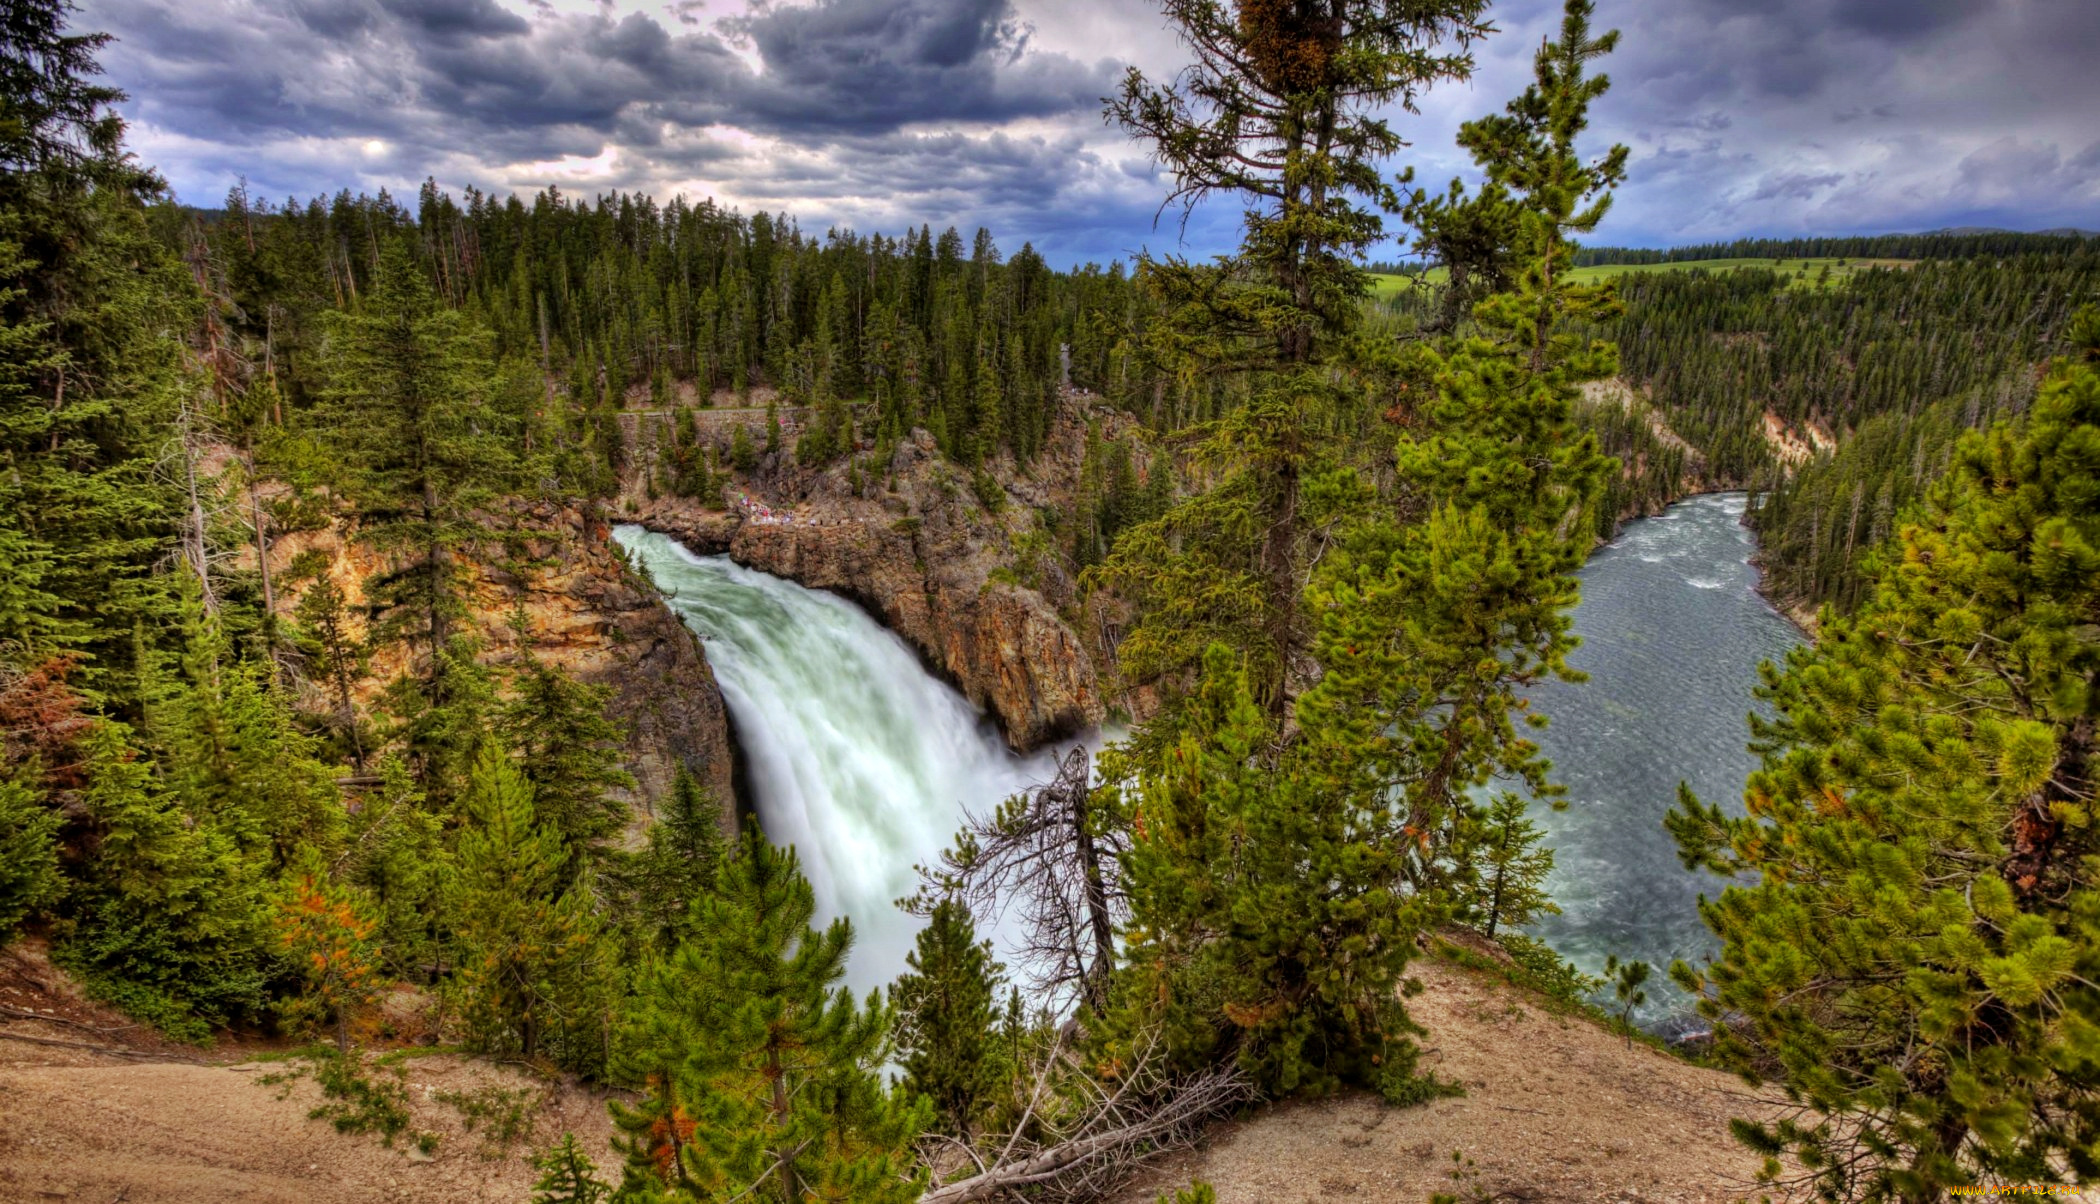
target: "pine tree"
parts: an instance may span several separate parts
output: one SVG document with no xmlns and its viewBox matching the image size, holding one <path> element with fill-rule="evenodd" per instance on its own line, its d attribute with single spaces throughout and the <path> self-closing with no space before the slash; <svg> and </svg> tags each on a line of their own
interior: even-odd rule
<svg viewBox="0 0 2100 1204">
<path fill-rule="evenodd" d="M 1761 689 L 1776 717 L 1752 720 L 1762 764 L 1745 789 L 1746 815 L 1735 816 L 1684 791 L 1668 822 L 1688 866 L 1757 877 L 1701 905 L 1723 951 L 1702 970 L 1678 963 L 1671 972 L 1717 1018 L 1717 1052 L 1754 1077 L 1775 1078 L 1802 1111 L 1773 1123 L 1735 1122 L 1773 1177 L 1791 1153 L 1815 1191 L 1830 1199 L 1932 1201 L 1954 1186 L 1991 1182 L 2085 1182 L 2100 1174 L 2100 892 L 2095 889 L 2096 730 L 2100 730 L 2100 644 L 2089 637 L 2100 606 L 2100 319 L 2088 309 L 2073 329 L 2074 358 L 2055 363 L 2027 419 L 1963 438 L 1952 471 L 1878 562 L 1874 591 L 1851 620 L 1825 610 L 1819 643 L 1793 652 Z"/>
<path fill-rule="evenodd" d="M 691 924 L 696 902 L 712 888 L 727 851 L 721 804 L 688 768 L 680 765 L 669 795 L 658 803 L 645 846 L 631 866 L 630 911 L 639 918 L 638 926 L 661 952 L 669 953 L 694 934 Z"/>
<path fill-rule="evenodd" d="M 596 1178 L 596 1166 L 576 1143 L 573 1133 L 565 1132 L 560 1144 L 533 1158 L 535 1168 L 542 1172 L 534 1185 L 532 1204 L 600 1204 L 612 1195 L 612 1186 Z"/>
<path fill-rule="evenodd" d="M 635 780 L 620 767 L 624 730 L 604 713 L 612 692 L 610 687 L 585 685 L 530 652 L 528 645 L 523 664 L 513 683 L 512 697 L 504 704 L 497 726 L 531 787 L 535 814 L 562 837 L 576 869 L 595 843 L 619 831 L 628 819 L 629 809 L 613 792 L 633 789 Z"/>
<path fill-rule="evenodd" d="M 1183 379 L 1255 373 L 1248 399 L 1209 429 L 1198 458 L 1212 485 L 1131 534 L 1090 580 L 1133 594 L 1141 615 L 1122 643 L 1124 676 L 1136 683 L 1193 670 L 1210 642 L 1219 640 L 1248 653 L 1257 696 L 1274 717 L 1286 715 L 1308 641 L 1300 605 L 1310 531 L 1318 519 L 1301 497 L 1306 479 L 1332 471 L 1330 432 L 1353 402 L 1326 363 L 1344 351 L 1367 282 L 1360 256 L 1384 234 L 1378 211 L 1395 206 L 1378 164 L 1404 144 L 1378 110 L 1471 72 L 1466 46 L 1487 32 L 1481 0 L 1446 0 L 1403 6 L 1369 0 L 1337 2 L 1316 19 L 1287 1 L 1222 6 L 1210 0 L 1167 0 L 1164 12 L 1197 60 L 1171 84 L 1154 84 L 1133 67 L 1107 115 L 1146 144 L 1176 178 L 1175 199 L 1193 202 L 1216 192 L 1250 199 L 1240 253 L 1216 266 L 1146 259 L 1139 266 L 1140 285 L 1164 314 L 1150 350 Z"/>
<path fill-rule="evenodd" d="M 757 467 L 757 452 L 754 447 L 747 427 L 740 423 L 734 428 L 728 457 L 731 464 L 738 472 L 749 473 Z"/>
<path fill-rule="evenodd" d="M 64 890 L 56 847 L 59 813 L 43 805 L 35 788 L 9 774 L 0 774 L 0 946 L 10 940 L 23 922 L 56 902 Z"/>
<path fill-rule="evenodd" d="M 914 952 L 907 955 L 907 968 L 890 993 L 897 1012 L 897 1043 L 906 1089 L 931 1100 L 944 1131 L 967 1139 L 976 1133 L 978 1122 L 1005 1072 L 996 1059 L 993 1043 L 996 1024 L 994 1000 L 1001 982 L 1001 966 L 993 961 L 990 942 L 977 940 L 974 920 L 965 904 L 943 899 L 932 908 L 928 925 L 919 934 Z"/>
<path fill-rule="evenodd" d="M 70 5 L 59 0 L 25 0 L 0 11 L 0 352 L 0 597 L 0 647 L 31 661 L 66 648 L 84 652 L 79 683 L 124 705 L 132 703 L 133 631 L 164 616 L 164 593 L 152 573 L 172 535 L 177 499 L 154 465 L 185 389 L 179 332 L 192 324 L 194 295 L 173 255 L 150 236 L 141 205 L 164 187 L 122 149 L 121 92 L 92 81 L 107 35 L 68 33 Z"/>
<path fill-rule="evenodd" d="M 294 610 L 315 677 L 326 685 L 334 703 L 331 719 L 334 729 L 349 748 L 360 771 L 364 768 L 365 744 L 353 698 L 353 686 L 365 676 L 365 649 L 349 629 L 349 610 L 341 588 L 325 572 L 301 596 Z"/>
<path fill-rule="evenodd" d="M 1127 1069 L 1156 1028 L 1173 1063 L 1188 1069 L 1234 1060 L 1265 1094 L 1324 1093 L 1347 1083 L 1374 1087 L 1397 1099 L 1411 1092 L 1414 1057 L 1397 983 L 1416 932 L 1438 914 L 1424 899 L 1395 889 L 1407 844 L 1382 788 L 1361 779 L 1341 794 L 1306 760 L 1312 746 L 1281 747 L 1236 655 L 1213 644 L 1162 771 L 1139 776 L 1135 838 L 1123 861 L 1130 904 L 1126 970 L 1118 977 L 1118 1006 L 1109 1018 L 1106 1056 L 1111 1065 Z"/>
<path fill-rule="evenodd" d="M 1515 290 L 1482 303 L 1480 322 L 1491 334 L 1424 349 L 1395 383 L 1434 382 L 1434 395 L 1396 447 L 1399 505 L 1379 507 L 1354 473 L 1322 473 L 1316 497 L 1336 533 L 1306 595 L 1319 624 L 1309 645 L 1318 680 L 1296 699 L 1294 737 L 1275 714 L 1276 640 L 1210 644 L 1200 685 L 1165 725 L 1155 719 L 1127 752 L 1105 760 L 1136 834 L 1125 866 L 1132 919 L 1112 1051 L 1133 1057 L 1149 1022 L 1162 1022 L 1168 1051 L 1186 1065 L 1234 1059 L 1265 1092 L 1327 1091 L 1347 1082 L 1378 1086 L 1394 1099 L 1416 1096 L 1409 1022 L 1394 989 L 1420 927 L 1441 920 L 1474 884 L 1471 845 L 1480 817 L 1470 792 L 1499 774 L 1552 798 L 1546 763 L 1516 729 L 1527 686 L 1547 675 L 1565 675 L 1575 569 L 1589 545 L 1584 516 L 1606 463 L 1570 423 L 1579 382 L 1611 367 L 1611 350 L 1560 328 L 1608 308 L 1609 296 L 1568 283 L 1569 234 L 1595 225 L 1625 152 L 1588 165 L 1573 150 L 1588 104 L 1603 88 L 1583 71 L 1614 39 L 1589 35 L 1586 3 L 1571 0 L 1561 39 L 1540 50 L 1537 82 L 1501 116 L 1470 124 L 1464 137 L 1522 208 L 1513 236 L 1524 269 Z M 1236 591 L 1238 614 L 1260 613 L 1258 575 L 1225 572 L 1223 558 L 1200 588 Z M 1229 421 L 1246 438 L 1290 429 L 1288 390 L 1252 400 L 1241 415 L 1273 407 L 1273 422 Z M 1239 486 L 1227 484 L 1177 506 L 1177 513 L 1226 513 Z M 1175 564 L 1141 529 L 1126 536 L 1116 555 Z M 1238 511 L 1263 526 L 1263 486 L 1248 478 Z M 1186 599 L 1161 614 L 1201 626 L 1202 611 Z M 1182 527 L 1181 561 L 1193 545 Z M 1291 385 L 1305 398 L 1321 385 Z"/>
<path fill-rule="evenodd" d="M 1474 880 L 1464 884 L 1460 899 L 1487 936 L 1493 939 L 1502 927 L 1521 927 L 1543 914 L 1560 914 L 1543 885 L 1554 866 L 1554 851 L 1537 847 L 1544 833 L 1526 817 L 1527 802 L 1513 791 L 1500 791 L 1482 815 L 1478 835 L 1471 838 L 1477 863 Z"/>
<path fill-rule="evenodd" d="M 1643 961 L 1620 961 L 1616 955 L 1608 955 L 1604 968 L 1603 980 L 1611 986 L 1619 1010 L 1616 1018 L 1630 1046 L 1633 1015 L 1647 1003 L 1647 997 L 1644 987 L 1652 972 L 1650 964 Z"/>
<path fill-rule="evenodd" d="M 378 928 L 375 938 L 392 978 L 425 982 L 453 970 L 452 913 L 447 904 L 457 865 L 443 837 L 445 825 L 398 755 L 389 755 L 377 765 L 379 784 L 364 795 L 346 833 L 345 850 L 333 876 L 337 883 L 363 891 L 374 903 Z"/>
<path fill-rule="evenodd" d="M 344 493 L 357 505 L 363 537 L 398 559 L 398 566 L 366 583 L 375 605 L 392 609 L 378 633 L 409 638 L 422 645 L 426 673 L 433 673 L 459 614 L 457 549 L 482 531 L 474 511 L 507 466 L 508 446 L 496 436 L 489 386 L 497 378 L 486 335 L 462 312 L 441 307 L 423 271 L 400 242 L 385 243 L 367 302 L 356 310 L 329 313 L 321 412 L 330 444 L 340 457 L 339 478 Z"/>
<path fill-rule="evenodd" d="M 192 593 L 181 602 L 186 638 L 177 674 L 164 674 L 155 655 L 146 657 L 147 735 L 159 758 L 163 782 L 190 815 L 210 818 L 263 872 L 288 866 L 297 848 L 331 849 L 341 837 L 344 819 L 339 793 L 312 737 L 300 730 L 283 697 L 271 689 L 266 665 L 234 659 L 218 622 L 202 614 Z"/>
<path fill-rule="evenodd" d="M 754 831 L 720 870 L 715 890 L 696 902 L 693 938 L 643 975 L 625 1043 L 627 1075 L 649 1089 L 638 1107 L 612 1106 L 628 1160 L 625 1192 L 663 1192 L 673 1200 L 725 1200 L 739 1197 L 905 1204 L 918 1198 L 926 1179 L 912 1170 L 907 1145 L 926 1123 L 928 1108 L 883 1085 L 890 1015 L 877 993 L 861 1006 L 838 984 L 851 943 L 851 926 L 841 918 L 820 932 L 810 926 L 815 901 L 791 851 L 776 850 Z"/>
<path fill-rule="evenodd" d="M 1480 826 L 1471 792 L 1495 778 L 1520 781 L 1534 797 L 1557 798 L 1546 763 L 1517 727 L 1545 723 L 1529 711 L 1526 688 L 1550 677 L 1581 680 L 1565 659 L 1576 644 L 1568 625 L 1578 586 L 1572 574 L 1591 547 L 1586 516 L 1610 464 L 1572 422 L 1580 383 L 1611 373 L 1615 349 L 1570 328 L 1611 308 L 1610 289 L 1570 282 L 1571 236 L 1600 221 L 1623 167 L 1624 147 L 1586 163 L 1573 145 L 1605 78 L 1585 76 L 1587 64 L 1610 50 L 1617 35 L 1591 36 L 1584 0 L 1570 0 L 1560 38 L 1539 50 L 1536 83 L 1499 115 L 1467 124 L 1460 137 L 1516 203 L 1516 289 L 1483 300 L 1475 314 L 1482 332 L 1423 350 L 1420 409 L 1396 444 L 1396 469 L 1413 521 L 1377 514 L 1347 525 L 1308 593 L 1322 620 L 1313 647 L 1322 675 L 1297 708 L 1306 739 L 1327 747 L 1319 759 L 1345 793 L 1358 777 L 1396 789 L 1412 846 L 1404 876 L 1414 890 L 1435 893 L 1470 885 L 1470 839 Z"/>
<path fill-rule="evenodd" d="M 112 721 L 100 721 L 82 737 L 83 804 L 97 839 L 96 854 L 58 931 L 57 960 L 83 977 L 92 992 L 179 1039 L 202 1040 L 213 1026 L 256 1014 L 263 1006 L 268 953 L 266 898 L 254 858 L 242 856 L 238 842 L 205 814 L 190 813 L 156 781 L 153 765 L 132 743 L 130 730 Z"/>
<path fill-rule="evenodd" d="M 456 918 L 459 968 L 454 983 L 473 1042 L 483 1049 L 514 1050 L 531 1059 L 541 1053 L 543 1041 L 592 1001 L 577 998 L 578 967 L 590 959 L 597 936 L 595 919 L 583 905 L 581 889 L 564 889 L 569 856 L 558 831 L 537 822 L 530 783 L 492 741 L 479 752 L 463 803 L 467 823 L 458 840 L 458 872 L 450 909 Z"/>
<path fill-rule="evenodd" d="M 304 994 L 284 1007 L 295 1023 L 332 1022 L 339 1054 L 349 1054 L 351 1029 L 358 1016 L 374 1002 L 383 986 L 379 951 L 373 939 L 379 927 L 366 900 L 357 892 L 332 881 L 318 856 L 310 854 L 279 884 L 272 921 L 275 947 L 307 987 Z"/>
</svg>

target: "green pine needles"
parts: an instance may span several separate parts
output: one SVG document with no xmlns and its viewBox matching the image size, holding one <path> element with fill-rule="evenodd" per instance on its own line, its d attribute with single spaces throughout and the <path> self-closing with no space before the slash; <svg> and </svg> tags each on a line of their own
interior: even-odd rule
<svg viewBox="0 0 2100 1204">
<path fill-rule="evenodd" d="M 892 1016 L 877 992 L 862 1004 L 839 984 L 853 933 L 844 918 L 813 929 L 814 896 L 791 850 L 775 849 L 754 831 L 719 869 L 714 890 L 693 903 L 693 936 L 667 957 L 645 969 L 621 1040 L 625 1076 L 648 1087 L 635 1107 L 613 1106 L 627 1160 L 625 1190 L 645 1200 L 723 1200 L 740 1197 L 903 1204 L 916 1200 L 926 1184 L 907 1147 L 930 1120 L 931 1107 L 882 1081 Z"/>
<path fill-rule="evenodd" d="M 1003 982 L 1003 967 L 993 959 L 990 942 L 979 940 L 969 908 L 957 900 L 943 899 L 930 908 L 928 924 L 907 959 L 908 969 L 890 990 L 897 1017 L 896 1043 L 906 1088 L 932 1102 L 942 1131 L 968 1139 L 978 1132 L 985 1113 L 1010 1082 L 1012 1071 L 999 1059 L 996 1039 L 999 1017 L 996 1001 Z"/>
<path fill-rule="evenodd" d="M 2100 852 L 2094 836 L 2095 734 L 2100 712 L 2100 336 L 2100 317 L 2088 310 L 2073 333 L 2077 354 L 2056 364 L 2028 418 L 1964 439 L 1954 469 L 1880 560 L 1874 591 L 1849 620 L 1827 613 L 1820 642 L 1769 673 L 1763 691 L 1777 717 L 1754 722 L 1764 767 L 1751 778 L 1740 818 L 1685 793 L 1669 822 L 1689 866 L 1760 877 L 1705 903 L 1704 916 L 1725 945 L 1711 966 L 1672 968 L 1717 1021 L 1718 1051 L 1753 1076 L 1777 1080 L 1803 1111 L 1773 1124 L 1737 1123 L 1742 1138 L 1768 1155 L 1767 1178 L 1800 1181 L 1828 1199 L 1926 1201 L 1967 1183 L 2084 1181 L 2100 1173 Z"/>
</svg>

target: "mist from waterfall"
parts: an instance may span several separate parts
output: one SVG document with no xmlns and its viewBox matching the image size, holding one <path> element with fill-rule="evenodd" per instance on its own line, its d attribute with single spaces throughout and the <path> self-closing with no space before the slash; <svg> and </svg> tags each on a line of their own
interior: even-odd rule
<svg viewBox="0 0 2100 1204">
<path fill-rule="evenodd" d="M 697 556 L 669 536 L 622 524 L 613 536 L 664 590 L 674 611 L 700 636 L 735 723 L 750 792 L 764 831 L 776 844 L 795 846 L 823 917 L 848 916 L 857 934 L 847 980 L 859 991 L 887 983 L 900 971 L 921 922 L 893 905 L 918 885 L 914 869 L 952 843 L 965 808 L 985 813 L 1008 795 L 1054 776 L 1056 749 L 1025 757 L 1013 754 L 995 727 L 952 687 L 929 674 L 911 648 L 853 603 L 737 564 L 724 556 Z"/>
</svg>

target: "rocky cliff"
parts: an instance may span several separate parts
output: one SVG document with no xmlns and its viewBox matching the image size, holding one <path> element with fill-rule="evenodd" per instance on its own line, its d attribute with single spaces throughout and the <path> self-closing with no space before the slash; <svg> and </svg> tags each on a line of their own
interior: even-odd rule
<svg viewBox="0 0 2100 1204">
<path fill-rule="evenodd" d="M 513 664 L 527 651 L 584 682 L 611 688 L 609 714 L 628 728 L 625 766 L 638 782 L 634 803 L 640 816 L 667 791 L 679 765 L 687 766 L 715 791 L 728 821 L 734 806 L 733 755 L 722 696 L 698 640 L 663 606 L 650 585 L 628 569 L 610 542 L 604 525 L 569 507 L 517 506 L 494 519 L 503 536 L 464 553 L 468 615 L 490 663 Z M 339 521 L 326 528 L 289 533 L 272 544 L 271 560 L 279 610 L 289 613 L 323 573 L 335 582 L 354 615 L 365 598 L 365 583 L 386 567 L 386 559 L 358 536 L 354 523 Z M 376 652 L 354 693 L 361 706 L 404 669 L 410 652 L 396 643 Z M 315 697 L 315 709 L 327 709 L 326 699 Z"/>
<path fill-rule="evenodd" d="M 665 493 L 655 466 L 667 423 L 692 420 L 682 413 L 628 416 L 627 438 L 634 466 L 620 509 L 623 517 L 676 537 L 698 552 L 725 552 L 741 564 L 853 599 L 916 647 L 932 668 L 997 718 L 1012 745 L 1025 751 L 1103 721 L 1107 708 L 1088 643 L 1079 634 L 1076 590 L 1042 533 L 1042 512 L 1068 503 L 1077 489 L 1087 422 L 1125 424 L 1127 419 L 1072 394 L 1043 454 L 1024 469 L 1006 460 L 975 476 L 944 460 L 921 430 L 879 461 L 869 448 L 816 470 L 795 465 L 791 459 L 793 415 L 788 444 L 727 486 L 727 508 Z M 701 411 L 708 427 L 724 427 L 726 415 Z M 762 439 L 762 417 L 751 432 Z M 777 517 L 758 517 L 759 505 Z"/>
</svg>

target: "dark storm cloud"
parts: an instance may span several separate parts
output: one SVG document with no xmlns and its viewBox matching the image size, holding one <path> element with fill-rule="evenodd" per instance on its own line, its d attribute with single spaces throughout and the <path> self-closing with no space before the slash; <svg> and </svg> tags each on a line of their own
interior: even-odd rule
<svg viewBox="0 0 2100 1204">
<path fill-rule="evenodd" d="M 746 67 L 719 39 L 708 35 L 671 36 L 647 16 L 544 17 L 532 22 L 487 0 L 305 0 L 285 8 L 244 0 L 189 0 L 178 7 L 151 0 L 102 0 L 89 13 L 122 39 L 108 55 L 110 72 L 133 93 L 138 117 L 189 136 L 235 145 L 280 136 L 315 138 L 379 138 L 419 147 L 521 158 L 590 152 L 625 119 L 675 100 L 720 111 L 720 97 Z"/>
<path fill-rule="evenodd" d="M 381 0 L 381 7 L 423 34 L 443 39 L 468 39 L 523 35 L 530 31 L 530 24 L 518 15 L 501 8 L 492 0 Z"/>
<path fill-rule="evenodd" d="M 106 56 L 109 73 L 134 96 L 127 111 L 182 191 L 208 203 L 235 177 L 271 194 L 410 182 L 433 173 L 444 183 L 531 188 L 552 181 L 574 190 L 685 183 L 783 206 L 799 201 L 829 217 L 892 211 L 898 197 L 939 203 L 946 214 L 987 206 L 1009 213 L 1027 195 L 1044 201 L 1077 187 L 1069 168 L 1095 169 L 1070 137 L 1013 136 L 998 127 L 1015 121 L 1076 119 L 1091 129 L 1099 97 L 1111 88 L 1118 66 L 1038 50 L 1008 0 L 822 0 L 810 5 L 757 6 L 734 20 L 714 21 L 688 2 L 665 7 L 670 20 L 600 4 L 593 13 L 470 0 L 89 0 L 84 22 L 119 36 Z"/>
<path fill-rule="evenodd" d="M 1634 147 L 1631 175 L 1603 238 L 1666 243 L 1752 234 L 1853 233 L 1971 224 L 2100 227 L 2100 180 L 2076 163 L 2100 131 L 2100 78 L 2089 57 L 2100 41 L 2100 3 L 2078 0 L 1600 0 L 1597 20 L 1622 29 L 1621 49 L 1605 64 L 1616 85 L 1597 110 L 1596 134 Z M 1507 36 L 1492 67 L 1496 90 L 1515 87 L 1527 65 L 1509 53 L 1550 30 L 1557 6 L 1529 1 L 1498 5 Z"/>
<path fill-rule="evenodd" d="M 495 135 L 506 154 L 547 136 L 549 152 L 571 152 L 563 126 L 610 135 L 622 120 L 675 120 L 687 125 L 724 122 L 755 131 L 881 133 L 922 122 L 995 122 L 1089 109 L 1113 81 L 1115 67 L 1031 51 L 1008 0 L 826 0 L 813 6 L 764 9 L 710 31 L 672 33 L 647 13 L 523 16 L 489 0 L 298 0 L 282 7 L 261 0 L 95 0 L 87 16 L 120 36 L 106 65 L 134 95 L 138 114 L 193 136 L 229 140 L 271 129 L 324 138 L 379 131 L 426 143 L 484 150 Z M 730 41 L 756 49 L 763 70 L 749 68 Z"/>
<path fill-rule="evenodd" d="M 756 47 L 767 68 L 736 93 L 738 112 L 770 128 L 870 131 L 929 121 L 993 122 L 1089 109 L 1115 84 L 1112 64 L 1084 65 L 1062 55 L 1027 54 L 1027 32 L 1006 0 L 827 0 L 814 6 L 775 8 L 727 24 L 727 28 Z"/>
<path fill-rule="evenodd" d="M 139 148 L 191 199 L 209 203 L 239 176 L 274 195 L 412 183 L 430 174 L 449 186 L 684 189 L 868 229 L 986 223 L 1011 250 L 1026 238 L 1096 258 L 1173 242 L 1181 227 L 1151 220 L 1166 184 L 1139 151 L 1100 125 L 1098 98 L 1113 89 L 1121 56 L 1166 75 L 1182 61 L 1150 5 L 1124 0 L 787 0 L 739 5 L 733 0 L 182 0 L 86 0 L 80 24 L 119 35 L 104 58 L 115 82 L 129 90 Z M 1632 173 L 1599 239 L 1659 244 L 1752 234 L 1846 233 L 1970 224 L 2100 227 L 2100 80 L 2088 59 L 2100 39 L 2100 0 L 1600 0 L 1599 22 L 1624 31 L 1592 133 L 1633 146 Z M 1467 169 L 1450 138 L 1458 122 L 1497 107 L 1524 84 L 1536 44 L 1557 26 L 1559 0 L 1502 0 L 1474 82 L 1431 93 L 1420 119 L 1396 115 L 1428 180 Z M 1235 220 L 1203 211 L 1187 227 L 1192 252 L 1221 250 L 1235 239 Z"/>
</svg>

